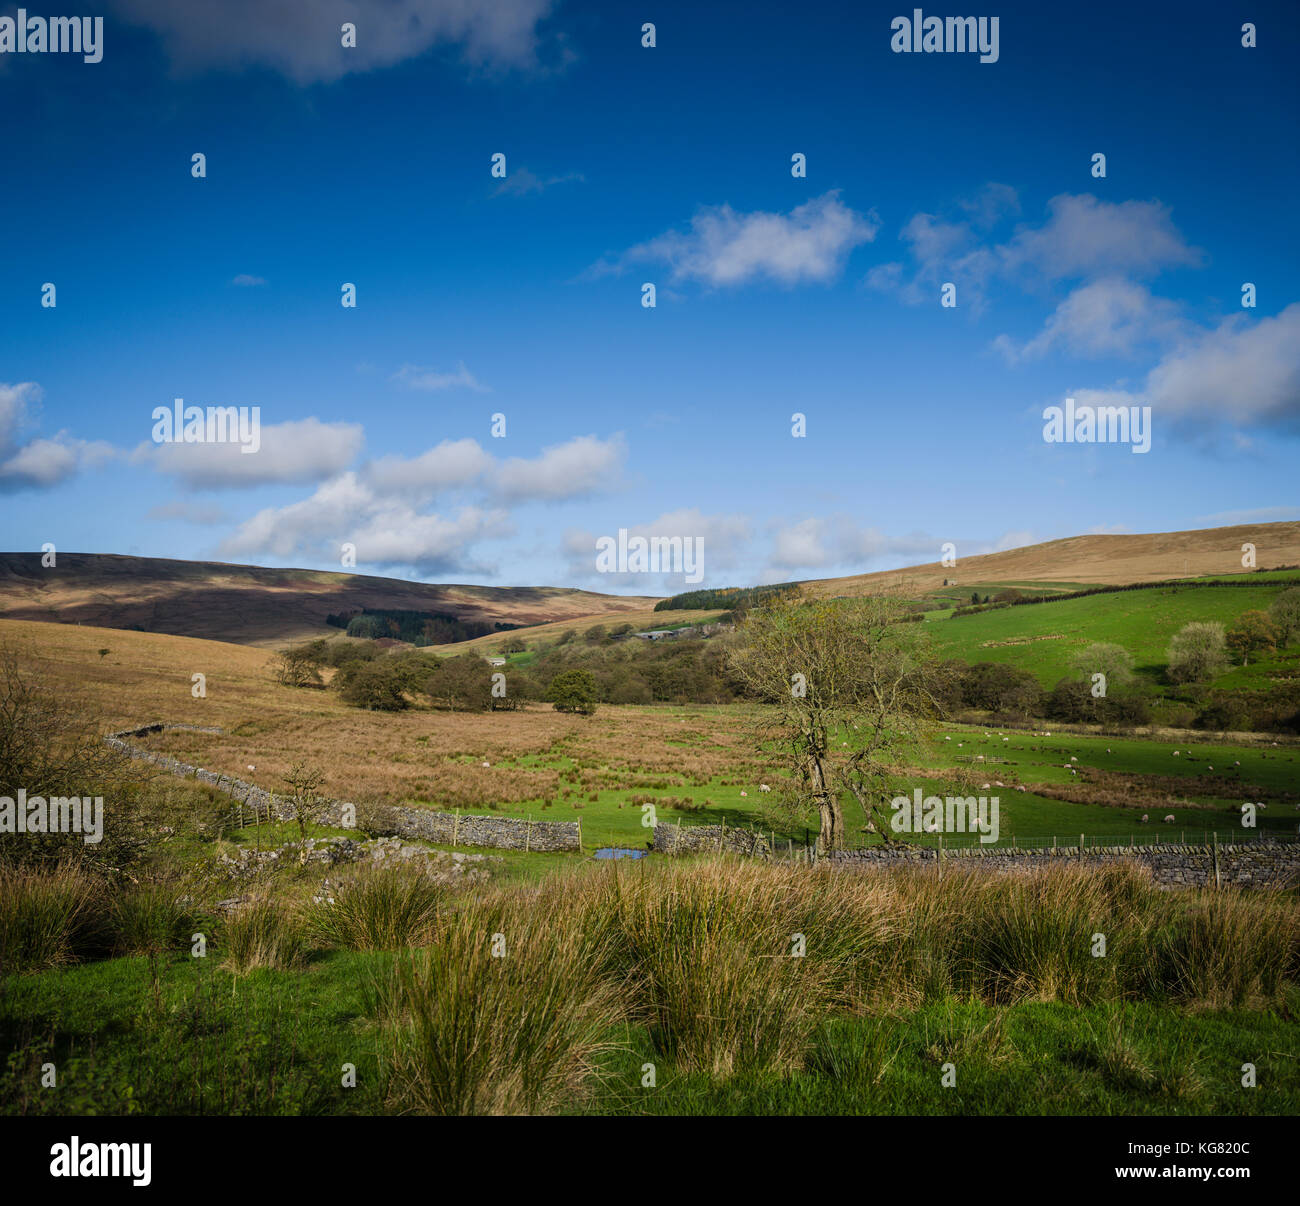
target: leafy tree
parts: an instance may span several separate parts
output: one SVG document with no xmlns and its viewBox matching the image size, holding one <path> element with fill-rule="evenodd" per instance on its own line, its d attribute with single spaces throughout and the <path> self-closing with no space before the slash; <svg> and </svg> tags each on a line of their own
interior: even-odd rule
<svg viewBox="0 0 1300 1206">
<path fill-rule="evenodd" d="M 410 705 L 405 692 L 411 687 L 408 676 L 396 659 L 384 658 L 371 661 L 350 663 L 340 670 L 335 680 L 343 700 L 351 705 L 373 710 L 390 711 L 404 710 Z"/>
<path fill-rule="evenodd" d="M 758 736 L 761 751 L 774 742 L 781 751 L 794 786 L 793 806 L 815 805 L 819 816 L 818 854 L 842 846 L 845 825 L 839 796 L 847 790 L 887 840 L 890 831 L 881 801 L 889 765 L 937 708 L 919 626 L 897 623 L 906 607 L 893 597 L 804 601 L 783 594 L 766 600 L 748 614 L 739 631 L 729 664 L 749 690 L 766 704 Z"/>
<path fill-rule="evenodd" d="M 1270 651 L 1275 649 L 1278 641 L 1278 633 L 1267 611 L 1256 609 L 1242 612 L 1226 636 L 1227 646 L 1242 655 L 1242 665 L 1248 664 L 1248 656 L 1257 650 Z"/>
<path fill-rule="evenodd" d="M 1269 609 L 1269 615 L 1277 632 L 1279 645 L 1286 647 L 1300 630 L 1300 587 L 1291 587 L 1275 597 Z"/>
<path fill-rule="evenodd" d="M 1127 687 L 1132 684 L 1134 678 L 1133 667 L 1134 663 L 1132 655 L 1122 646 L 1113 643 L 1095 642 L 1075 654 L 1072 660 L 1074 670 L 1090 682 L 1094 674 L 1100 673 L 1104 675 L 1107 694 Z"/>
<path fill-rule="evenodd" d="M 1193 622 L 1184 626 L 1171 640 L 1168 650 L 1168 673 L 1171 680 L 1178 683 L 1201 682 L 1213 678 L 1228 667 L 1224 626 L 1216 622 Z"/>
<path fill-rule="evenodd" d="M 273 673 L 278 682 L 284 685 L 296 687 L 317 687 L 322 685 L 320 670 L 323 660 L 323 642 L 312 642 L 307 644 L 289 647 L 278 651 L 272 664 Z"/>
<path fill-rule="evenodd" d="M 595 712 L 598 695 L 596 679 L 588 670 L 575 669 L 562 672 L 551 680 L 546 697 L 554 706 L 556 710 L 590 715 Z"/>
</svg>

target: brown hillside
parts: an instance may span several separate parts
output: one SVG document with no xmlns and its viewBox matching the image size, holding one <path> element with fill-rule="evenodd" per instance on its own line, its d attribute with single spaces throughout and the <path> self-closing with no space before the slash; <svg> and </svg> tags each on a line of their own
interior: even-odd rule
<svg viewBox="0 0 1300 1206">
<path fill-rule="evenodd" d="M 337 635 L 340 630 L 326 625 L 326 615 L 352 608 L 377 608 L 443 612 L 464 620 L 529 624 L 653 607 L 654 598 L 608 595 L 554 587 L 495 588 L 455 584 L 432 584 L 352 574 L 110 555 L 59 552 L 55 569 L 42 569 L 38 553 L 0 553 L 0 618 L 59 622 L 187 636 L 250 645 L 270 646 L 317 636 Z"/>
<path fill-rule="evenodd" d="M 958 546 L 956 568 L 946 569 L 937 561 L 900 570 L 805 582 L 806 591 L 817 596 L 855 595 L 902 583 L 920 591 L 941 587 L 945 579 L 955 579 L 959 584 L 1052 583 L 1117 585 L 1190 577 L 1243 573 L 1241 545 L 1253 542 L 1259 568 L 1300 564 L 1300 522 L 1290 521 L 1168 533 L 1084 535 L 992 554 L 963 558 Z"/>
</svg>

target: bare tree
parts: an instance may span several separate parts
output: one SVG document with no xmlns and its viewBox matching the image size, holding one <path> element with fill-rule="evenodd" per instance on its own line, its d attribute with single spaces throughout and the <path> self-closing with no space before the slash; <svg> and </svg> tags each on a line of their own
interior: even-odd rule
<svg viewBox="0 0 1300 1206">
<path fill-rule="evenodd" d="M 882 790 L 893 759 L 920 733 L 926 719 L 940 712 L 931 686 L 932 664 L 926 656 L 921 625 L 903 622 L 908 613 L 904 600 L 894 596 L 812 601 L 786 595 L 767 600 L 750 612 L 740 628 L 729 661 L 731 669 L 763 704 L 759 740 L 780 750 L 795 790 L 795 805 L 813 804 L 819 814 L 818 854 L 843 846 L 845 834 L 841 797 L 847 792 L 886 841 L 891 840 Z"/>
</svg>

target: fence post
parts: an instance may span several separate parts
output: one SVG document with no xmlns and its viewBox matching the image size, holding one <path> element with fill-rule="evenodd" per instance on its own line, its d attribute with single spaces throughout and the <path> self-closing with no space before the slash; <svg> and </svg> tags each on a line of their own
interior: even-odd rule
<svg viewBox="0 0 1300 1206">
<path fill-rule="evenodd" d="M 577 817 L 578 851 L 581 856 L 583 851 L 583 847 L 581 829 L 581 817 Z"/>
<path fill-rule="evenodd" d="M 528 815 L 525 839 L 525 853 L 530 853 L 530 843 L 532 822 L 530 814 Z"/>
<path fill-rule="evenodd" d="M 459 823 L 460 819 L 459 810 L 457 809 L 454 815 L 453 838 L 453 846 L 458 845 Z"/>
<path fill-rule="evenodd" d="M 1221 885 L 1220 876 L 1220 866 L 1217 833 L 1217 828 L 1213 833 L 1213 840 L 1212 847 L 1213 855 L 1214 885 L 1216 890 L 1220 889 Z"/>
<path fill-rule="evenodd" d="M 1080 838 L 1079 848 L 1080 852 L 1080 857 L 1082 858 L 1084 852 L 1085 846 L 1085 835 L 1081 833 Z"/>
</svg>

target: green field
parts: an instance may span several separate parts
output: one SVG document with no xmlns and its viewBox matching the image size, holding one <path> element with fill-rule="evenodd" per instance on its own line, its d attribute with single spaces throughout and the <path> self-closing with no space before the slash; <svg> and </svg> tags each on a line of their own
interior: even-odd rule
<svg viewBox="0 0 1300 1206">
<path fill-rule="evenodd" d="M 1044 687 L 1050 687 L 1070 670 L 1071 656 L 1095 641 L 1119 644 L 1131 653 L 1138 672 L 1155 680 L 1163 673 L 1169 641 L 1187 622 L 1212 620 L 1228 626 L 1245 610 L 1265 609 L 1289 583 L 1281 581 L 1241 587 L 1163 586 L 1002 609 L 926 623 L 938 654 L 971 662 L 999 662 L 1013 664 L 1034 674 Z M 1287 657 L 1264 657 L 1242 677 L 1246 680 L 1269 674 L 1280 665 L 1295 662 L 1295 653 Z"/>
</svg>

